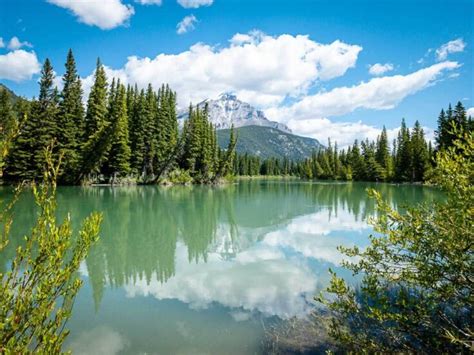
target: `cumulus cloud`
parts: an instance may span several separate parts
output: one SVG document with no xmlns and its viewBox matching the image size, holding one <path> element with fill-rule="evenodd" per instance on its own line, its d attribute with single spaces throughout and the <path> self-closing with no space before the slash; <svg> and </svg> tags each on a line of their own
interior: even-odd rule
<svg viewBox="0 0 474 355">
<path fill-rule="evenodd" d="M 162 0 L 136 0 L 134 1 L 142 5 L 160 5 L 162 4 Z"/>
<path fill-rule="evenodd" d="M 2 37 L 0 37 L 0 48 L 4 48 L 5 46 L 5 44 Z"/>
<path fill-rule="evenodd" d="M 247 33 L 236 33 L 225 46 L 213 46 L 202 43 L 195 44 L 185 51 L 174 54 L 160 54 L 153 58 L 130 56 L 123 67 L 115 69 L 106 66 L 108 78 L 116 77 L 126 84 L 136 84 L 142 89 L 150 83 L 156 88 L 167 82 L 178 94 L 178 105 L 183 109 L 191 102 L 196 103 L 204 99 L 217 97 L 223 92 L 233 92 L 241 99 L 263 110 L 268 118 L 286 124 L 297 134 L 313 137 L 325 142 L 329 133 L 342 147 L 351 144 L 355 139 L 376 138 L 381 128 L 357 122 L 332 122 L 332 117 L 348 114 L 358 109 L 379 110 L 392 109 L 408 96 L 418 92 L 453 74 L 460 64 L 453 61 L 444 61 L 405 75 L 379 76 L 352 86 L 337 87 L 328 91 L 321 90 L 314 93 L 314 89 L 329 80 L 342 76 L 356 64 L 361 47 L 338 40 L 327 44 L 319 43 L 304 35 L 290 35 L 270 36 L 256 30 Z M 92 74 L 83 80 L 86 94 L 93 80 Z M 396 129 L 388 133 L 396 136 Z"/>
<path fill-rule="evenodd" d="M 354 137 L 350 132 L 366 133 L 363 135 L 371 137 L 375 132 L 375 128 L 361 123 L 332 123 L 327 117 L 344 115 L 359 109 L 384 110 L 392 109 L 406 97 L 434 84 L 444 72 L 455 69 L 460 66 L 457 62 L 445 61 L 419 70 L 407 75 L 398 75 L 375 78 L 350 87 L 338 87 L 327 92 L 320 92 L 316 94 L 307 96 L 290 106 L 267 109 L 265 112 L 270 119 L 285 123 L 296 132 L 317 138 L 323 131 L 330 132 L 335 135 L 334 139 L 339 138 L 338 142 L 342 144 L 348 144 L 347 139 Z"/>
<path fill-rule="evenodd" d="M 0 56 L 0 79 L 5 79 L 14 81 L 18 82 L 26 80 L 31 79 L 33 75 L 39 73 L 41 68 L 40 64 L 35 53 L 26 51 L 21 49 L 19 50 L 15 50 L 6 54 Z"/>
<path fill-rule="evenodd" d="M 316 81 L 327 80 L 344 75 L 347 70 L 355 66 L 361 47 L 357 45 L 346 44 L 338 40 L 328 44 L 318 43 L 303 35 L 292 36 L 287 34 L 274 37 L 255 31 L 249 34 L 236 34 L 227 47 L 215 47 L 201 43 L 195 44 L 186 51 L 176 54 L 159 54 L 154 58 L 131 56 L 123 68 L 116 69 L 115 73 L 125 78 L 128 83 L 137 83 L 139 87 L 145 87 L 150 81 L 154 87 L 159 87 L 163 82 L 168 83 L 177 91 L 180 106 L 185 107 L 191 102 L 197 102 L 207 98 L 217 97 L 220 93 L 231 91 L 244 100 L 261 108 L 278 105 L 287 97 L 296 97 L 305 93 Z"/>
<path fill-rule="evenodd" d="M 381 128 L 362 123 L 360 120 L 356 122 L 335 122 L 327 118 L 315 118 L 317 119 L 291 120 L 288 123 L 293 132 L 298 132 L 298 134 L 311 137 L 319 140 L 322 144 L 326 144 L 328 137 L 330 137 L 333 143 L 337 142 L 339 148 L 344 149 L 353 144 L 354 140 L 357 139 L 360 141 L 365 139 L 374 140 L 381 132 Z M 396 137 L 399 129 L 397 128 L 387 130 L 388 138 L 390 142 Z"/>
<path fill-rule="evenodd" d="M 390 71 L 392 71 L 394 68 L 393 64 L 389 63 L 384 64 L 378 63 L 375 64 L 370 66 L 369 69 L 369 73 L 372 75 L 378 76 Z"/>
<path fill-rule="evenodd" d="M 203 6 L 209 6 L 213 4 L 213 0 L 177 0 L 177 1 L 182 7 L 187 8 L 197 8 Z"/>
<path fill-rule="evenodd" d="M 204 309 L 216 302 L 232 309 L 238 309 L 247 312 L 257 311 L 267 315 L 276 315 L 282 318 L 289 318 L 295 316 L 303 316 L 309 313 L 312 308 L 305 296 L 313 295 L 316 287 L 316 280 L 309 267 L 285 259 L 281 252 L 269 253 L 268 247 L 258 244 L 249 249 L 238 254 L 234 260 L 223 260 L 220 255 L 212 253 L 208 255 L 207 263 L 189 263 L 187 250 L 182 244 L 178 243 L 176 253 L 176 274 L 165 283 L 160 283 L 154 276 L 150 283 L 143 279 L 125 286 L 127 297 L 146 296 L 150 295 L 160 300 L 169 299 L 177 299 L 188 304 L 192 309 Z M 246 256 L 249 252 L 253 256 Z"/>
<path fill-rule="evenodd" d="M 19 49 L 23 47 L 32 47 L 32 44 L 26 41 L 22 42 L 23 41 L 20 41 L 18 37 L 15 36 L 10 39 L 10 40 L 7 47 L 11 50 L 15 50 Z"/>
<path fill-rule="evenodd" d="M 134 13 L 134 9 L 131 5 L 123 4 L 121 0 L 82 1 L 58 0 L 46 0 L 50 3 L 69 10 L 77 17 L 79 21 L 88 25 L 95 26 L 105 30 L 114 28 L 119 26 L 125 24 Z"/>
<path fill-rule="evenodd" d="M 177 25 L 177 32 L 178 34 L 182 34 L 186 33 L 195 29 L 195 23 L 197 22 L 197 18 L 193 15 L 191 15 L 184 17 Z"/>
<path fill-rule="evenodd" d="M 453 40 L 446 43 L 436 50 L 436 57 L 438 61 L 442 61 L 447 59 L 448 55 L 451 53 L 463 52 L 466 45 L 466 44 L 461 37 L 457 39 Z"/>
<path fill-rule="evenodd" d="M 468 118 L 470 115 L 473 119 L 474 117 L 474 107 L 472 107 L 466 110 L 468 111 L 466 111 Z"/>
</svg>

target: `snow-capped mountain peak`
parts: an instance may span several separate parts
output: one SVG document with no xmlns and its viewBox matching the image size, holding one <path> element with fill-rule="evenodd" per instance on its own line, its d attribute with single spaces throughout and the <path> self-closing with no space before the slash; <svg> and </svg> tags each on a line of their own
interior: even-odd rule
<svg viewBox="0 0 474 355">
<path fill-rule="evenodd" d="M 209 119 L 217 129 L 229 129 L 233 124 L 235 128 L 252 125 L 270 127 L 277 129 L 281 131 L 291 133 L 291 131 L 286 125 L 276 122 L 268 120 L 263 112 L 263 111 L 257 109 L 245 102 L 240 101 L 234 93 L 230 92 L 226 92 L 221 94 L 216 100 L 208 99 L 201 102 L 196 106 L 203 110 L 207 102 L 208 105 Z M 187 119 L 188 111 L 181 111 L 178 118 L 181 121 Z"/>
</svg>

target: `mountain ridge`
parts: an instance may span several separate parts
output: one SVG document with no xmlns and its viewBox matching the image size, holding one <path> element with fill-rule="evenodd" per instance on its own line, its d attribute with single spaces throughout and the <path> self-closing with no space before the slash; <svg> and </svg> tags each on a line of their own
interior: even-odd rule
<svg viewBox="0 0 474 355">
<path fill-rule="evenodd" d="M 220 94 L 218 99 L 207 99 L 200 102 L 195 106 L 202 110 L 203 110 L 207 103 L 209 115 L 208 119 L 218 130 L 223 129 L 229 129 L 232 125 L 236 128 L 247 126 L 258 126 L 271 127 L 288 133 L 292 133 L 290 129 L 284 124 L 268 120 L 263 111 L 257 109 L 249 104 L 238 99 L 236 95 L 230 92 Z M 181 126 L 188 115 L 188 110 L 181 110 L 178 114 L 178 119 Z"/>
<path fill-rule="evenodd" d="M 313 151 L 323 148 L 323 145 L 317 140 L 312 138 L 299 136 L 270 127 L 258 126 L 244 126 L 235 129 L 237 136 L 237 140 L 236 151 L 241 154 L 247 153 L 254 156 L 258 156 L 263 159 L 272 158 L 277 158 L 281 159 L 286 158 L 299 161 L 309 157 Z M 230 129 L 217 130 L 218 143 L 220 147 L 224 149 L 227 147 L 230 135 Z"/>
</svg>

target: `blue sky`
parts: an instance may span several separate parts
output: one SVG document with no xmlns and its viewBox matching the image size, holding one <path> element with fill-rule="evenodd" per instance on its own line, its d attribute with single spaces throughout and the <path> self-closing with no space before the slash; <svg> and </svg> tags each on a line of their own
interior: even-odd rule
<svg viewBox="0 0 474 355">
<path fill-rule="evenodd" d="M 62 75 L 67 49 L 73 49 L 86 94 L 97 57 L 109 68 L 109 76 L 116 75 L 124 81 L 139 84 L 169 82 L 178 93 L 180 104 L 216 96 L 223 91 L 232 91 L 245 100 L 264 110 L 269 118 L 286 123 L 297 133 L 315 137 L 324 141 L 328 135 L 345 145 L 355 138 L 373 137 L 384 124 L 390 129 L 395 129 L 403 116 L 411 126 L 418 118 L 426 128 L 435 128 L 438 110 L 461 99 L 467 108 L 474 107 L 473 44 L 474 0 L 397 0 L 349 1 L 271 0 L 161 0 L 113 0 L 0 0 L 0 7 L 0 67 L 0 81 L 18 93 L 30 97 L 37 94 L 38 67 L 46 57 L 51 59 L 58 75 Z"/>
</svg>

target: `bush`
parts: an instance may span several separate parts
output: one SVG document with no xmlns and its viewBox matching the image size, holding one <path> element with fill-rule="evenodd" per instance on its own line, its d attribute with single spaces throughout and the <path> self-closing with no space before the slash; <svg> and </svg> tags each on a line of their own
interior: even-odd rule
<svg viewBox="0 0 474 355">
<path fill-rule="evenodd" d="M 436 167 L 433 172 L 434 182 L 445 191 L 447 198 L 445 202 L 422 205 L 409 209 L 402 214 L 397 212 L 375 191 L 370 191 L 370 195 L 377 201 L 377 217 L 371 221 L 379 235 L 371 237 L 371 245 L 364 250 L 356 248 L 340 248 L 347 256 L 355 257 L 356 262 L 345 262 L 344 266 L 364 277 L 357 291 L 334 273 L 328 291 L 330 295 L 318 299 L 327 304 L 333 316 L 330 333 L 337 341 L 348 349 L 357 352 L 362 351 L 443 353 L 466 352 L 474 350 L 473 306 L 474 263 L 474 134 L 470 133 L 457 140 L 454 147 L 438 153 Z"/>
<path fill-rule="evenodd" d="M 102 218 L 101 214 L 93 213 L 83 221 L 82 227 L 76 235 L 72 231 L 70 215 L 59 225 L 56 220 L 55 183 L 58 169 L 45 173 L 43 184 L 38 187 L 33 184 L 33 191 L 39 212 L 36 223 L 29 236 L 25 236 L 25 244 L 16 249 L 16 255 L 12 261 L 10 271 L 4 274 L 0 273 L 0 353 L 27 353 L 31 351 L 42 353 L 59 353 L 64 340 L 68 333 L 65 326 L 71 314 L 72 305 L 82 282 L 77 276 L 77 271 L 92 244 L 98 239 L 100 225 Z M 12 221 L 9 212 L 14 203 L 13 200 L 5 209 L 0 217 L 4 227 L 0 242 L 0 252 L 4 251 L 9 241 L 9 232 Z"/>
</svg>

